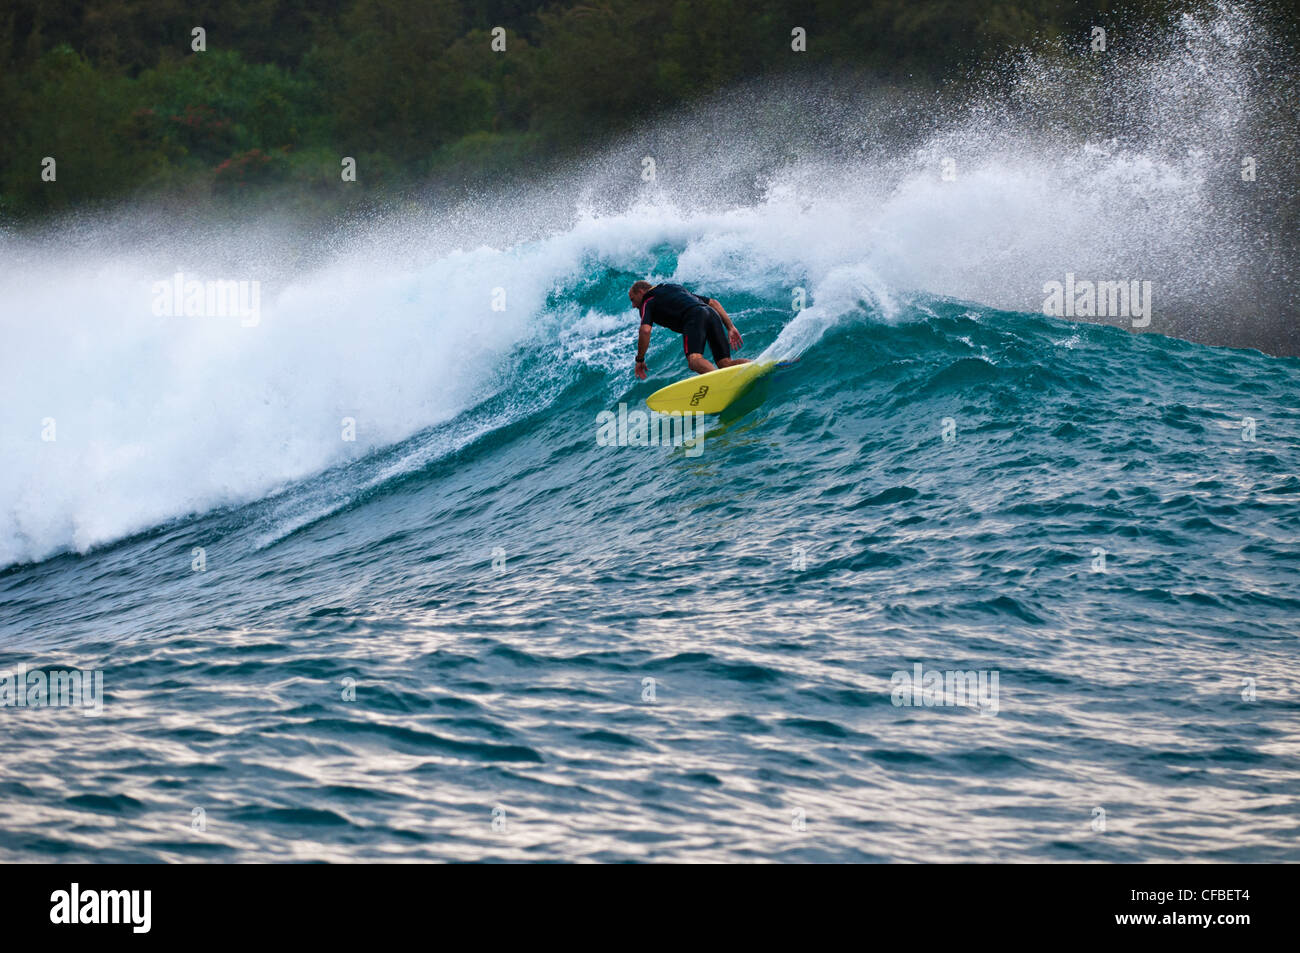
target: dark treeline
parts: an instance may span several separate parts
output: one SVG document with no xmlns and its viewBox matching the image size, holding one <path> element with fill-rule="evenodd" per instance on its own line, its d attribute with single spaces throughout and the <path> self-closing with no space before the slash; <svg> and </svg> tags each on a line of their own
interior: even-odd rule
<svg viewBox="0 0 1300 953">
<path fill-rule="evenodd" d="M 364 191 L 416 182 L 436 171 L 502 169 L 533 158 L 576 151 L 647 116 L 760 74 L 803 70 L 871 72 L 898 81 L 932 81 L 998 62 L 1012 48 L 1056 40 L 1082 47 L 1092 26 L 1113 16 L 1110 3 L 1049 0 L 565 0 L 210 0 L 194 3 L 177 0 L 9 0 L 0 14 L 0 218 L 18 218 L 151 190 L 197 198 L 244 193 L 280 181 L 324 197 L 338 190 L 340 156 L 355 156 Z M 1171 3 L 1139 0 L 1125 4 L 1125 18 L 1168 16 Z M 41 181 L 41 162 L 46 155 L 57 159 L 57 189 Z M 793 27 L 807 30 L 807 52 L 791 51 Z M 506 52 L 491 49 L 496 26 L 506 29 Z M 193 28 L 205 30 L 206 51 L 191 50 Z"/>
</svg>

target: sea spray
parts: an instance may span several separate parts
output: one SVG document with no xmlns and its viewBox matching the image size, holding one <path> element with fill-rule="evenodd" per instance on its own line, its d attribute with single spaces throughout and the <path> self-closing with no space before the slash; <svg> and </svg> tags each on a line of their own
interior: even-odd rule
<svg viewBox="0 0 1300 953">
<path fill-rule="evenodd" d="M 1221 4 L 1143 42 L 1112 34 L 1104 60 L 1087 51 L 1028 51 L 1001 82 L 968 98 L 918 99 L 896 89 L 839 89 L 806 81 L 745 87 L 653 125 L 655 139 L 675 144 L 652 184 L 639 177 L 648 129 L 577 161 L 564 174 L 348 222 L 324 239 L 274 217 L 230 223 L 172 216 L 145 205 L 0 236 L 0 318 L 7 344 L 0 354 L 0 565 L 88 549 L 181 517 L 271 497 L 302 481 L 413 439 L 499 397 L 499 425 L 537 413 L 581 370 L 601 375 L 613 405 L 632 387 L 626 368 L 635 331 L 623 294 L 632 277 L 668 278 L 711 290 L 745 323 L 747 307 L 782 317 L 772 356 L 806 353 L 842 321 L 923 319 L 913 302 L 945 297 L 1041 314 L 1044 283 L 1069 275 L 1150 281 L 1159 304 L 1145 330 L 1234 344 L 1284 348 L 1289 288 L 1277 258 L 1286 248 L 1259 209 L 1286 209 L 1288 129 L 1260 118 L 1278 115 L 1287 76 L 1268 35 L 1245 5 Z M 177 272 L 259 282 L 257 325 L 158 316 L 150 308 L 151 284 Z M 656 336 L 656 359 L 680 359 L 663 334 Z M 1242 157 L 1255 159 L 1253 179 L 1241 179 Z M 620 278 L 598 296 L 588 293 L 612 273 Z M 494 309 L 494 288 L 506 292 L 506 309 Z M 344 419 L 352 421 L 355 440 L 339 436 Z"/>
</svg>

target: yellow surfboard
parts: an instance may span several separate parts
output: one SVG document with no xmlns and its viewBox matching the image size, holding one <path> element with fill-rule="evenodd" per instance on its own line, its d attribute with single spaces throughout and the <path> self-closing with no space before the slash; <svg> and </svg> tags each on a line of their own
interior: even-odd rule
<svg viewBox="0 0 1300 953">
<path fill-rule="evenodd" d="M 777 361 L 755 361 L 745 364 L 735 365 L 673 383 L 651 394 L 645 401 L 652 411 L 663 413 L 673 412 L 717 414 L 726 408 L 759 378 L 773 369 Z"/>
</svg>

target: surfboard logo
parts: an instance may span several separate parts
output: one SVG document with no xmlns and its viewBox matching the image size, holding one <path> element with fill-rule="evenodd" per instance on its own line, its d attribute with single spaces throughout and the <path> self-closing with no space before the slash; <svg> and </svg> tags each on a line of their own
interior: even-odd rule
<svg viewBox="0 0 1300 953">
<path fill-rule="evenodd" d="M 702 400 L 707 394 L 709 390 L 709 385 L 701 385 L 695 394 L 691 398 L 689 402 L 691 406 L 698 406 L 700 400 Z"/>
</svg>

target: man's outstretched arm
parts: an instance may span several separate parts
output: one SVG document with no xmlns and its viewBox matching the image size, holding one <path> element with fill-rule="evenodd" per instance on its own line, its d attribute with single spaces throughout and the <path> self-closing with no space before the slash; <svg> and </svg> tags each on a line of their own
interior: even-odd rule
<svg viewBox="0 0 1300 953">
<path fill-rule="evenodd" d="M 721 318 L 728 331 L 729 340 L 732 348 L 738 349 L 742 346 L 743 341 L 739 332 L 724 308 L 716 299 L 709 299 L 708 304 Z"/>
<path fill-rule="evenodd" d="M 707 302 L 709 306 L 720 316 L 728 330 L 731 330 L 734 326 L 727 312 L 720 302 L 715 299 L 710 298 Z"/>
<path fill-rule="evenodd" d="M 652 325 L 644 323 L 640 325 L 638 338 L 635 373 L 639 379 L 645 380 L 647 376 L 647 370 L 645 364 L 645 359 L 648 349 Z"/>
</svg>

